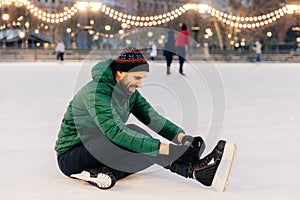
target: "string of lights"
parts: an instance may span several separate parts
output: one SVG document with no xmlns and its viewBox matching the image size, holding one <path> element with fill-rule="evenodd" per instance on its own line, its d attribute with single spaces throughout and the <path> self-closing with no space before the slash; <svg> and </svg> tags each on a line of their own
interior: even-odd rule
<svg viewBox="0 0 300 200">
<path fill-rule="evenodd" d="M 272 23 L 276 21 L 285 15 L 288 11 L 287 7 L 285 5 L 284 7 L 263 15 L 250 17 L 241 17 L 230 15 L 226 13 L 221 12 L 221 11 L 214 8 L 209 7 L 207 11 L 211 16 L 217 19 L 224 24 L 239 28 L 248 28 L 248 29 L 261 27 Z"/>
<path fill-rule="evenodd" d="M 206 4 L 186 4 L 169 12 L 158 15 L 150 16 L 137 16 L 117 11 L 110 7 L 100 2 L 92 2 L 78 1 L 70 7 L 65 7 L 63 11 L 55 13 L 45 11 L 35 5 L 28 0 L 1 0 L 0 7 L 7 5 L 24 6 L 39 20 L 50 23 L 61 23 L 68 20 L 80 11 L 85 11 L 89 9 L 94 12 L 101 12 L 111 18 L 120 22 L 120 23 L 138 27 L 142 27 L 155 26 L 170 22 L 190 10 L 194 10 L 197 12 L 204 14 L 208 14 L 220 21 L 220 22 L 230 26 L 246 29 L 251 29 L 261 27 L 275 22 L 286 14 L 290 14 L 300 12 L 300 5 L 287 5 L 274 11 L 258 16 L 243 16 L 243 17 L 231 15 L 223 12 Z"/>
</svg>

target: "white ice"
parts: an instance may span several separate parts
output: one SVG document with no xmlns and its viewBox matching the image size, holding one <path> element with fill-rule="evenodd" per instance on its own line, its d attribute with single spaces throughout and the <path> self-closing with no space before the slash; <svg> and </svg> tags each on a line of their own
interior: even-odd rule
<svg viewBox="0 0 300 200">
<path fill-rule="evenodd" d="M 300 163 L 300 63 L 291 64 L 279 63 L 217 64 L 209 66 L 217 69 L 223 82 L 225 100 L 220 97 L 220 101 L 225 102 L 225 118 L 221 125 L 221 138 L 237 143 L 238 152 L 227 191 L 223 193 L 202 186 L 194 180 L 183 178 L 165 170 L 155 167 L 119 181 L 113 189 L 106 191 L 102 191 L 89 184 L 63 176 L 57 167 L 56 156 L 53 148 L 62 117 L 68 104 L 78 87 L 90 78 L 88 73 L 83 68 L 83 63 L 0 63 L 0 159 L 0 199 L 7 200 L 24 200 L 108 199 L 185 199 L 250 200 L 285 199 L 294 200 L 299 199 L 300 193 L 299 187 L 300 183 L 299 167 Z M 212 110 L 217 109 L 223 109 L 212 105 L 210 93 L 205 86 L 205 77 L 201 79 L 199 74 L 195 73 L 195 68 L 206 67 L 206 63 L 194 61 L 193 65 L 185 63 L 186 78 L 178 74 L 178 63 L 174 61 L 172 75 L 166 76 L 164 62 L 152 62 L 152 69 L 145 81 L 145 87 L 140 90 L 160 112 L 181 125 L 192 135 L 203 134 L 206 138 L 213 115 Z M 191 105 L 187 102 L 191 96 Z"/>
</svg>

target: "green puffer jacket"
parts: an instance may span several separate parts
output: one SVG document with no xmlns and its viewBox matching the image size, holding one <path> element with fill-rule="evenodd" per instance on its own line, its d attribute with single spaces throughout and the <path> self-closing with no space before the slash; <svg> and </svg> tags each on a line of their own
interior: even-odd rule
<svg viewBox="0 0 300 200">
<path fill-rule="evenodd" d="M 114 59 L 108 59 L 95 65 L 92 70 L 92 74 L 93 80 L 86 84 L 74 97 L 70 103 L 64 116 L 55 146 L 55 150 L 60 154 L 65 152 L 74 146 L 78 144 L 83 140 L 95 135 L 104 133 L 109 140 L 118 145 L 132 151 L 146 154 L 156 156 L 161 142 L 157 139 L 151 138 L 127 128 L 125 124 L 131 113 L 139 120 L 161 136 L 171 141 L 175 139 L 176 135 L 180 132 L 184 132 L 181 128 L 177 126 L 157 113 L 146 100 L 137 90 L 130 96 L 126 95 L 117 85 L 111 70 L 109 66 Z"/>
</svg>

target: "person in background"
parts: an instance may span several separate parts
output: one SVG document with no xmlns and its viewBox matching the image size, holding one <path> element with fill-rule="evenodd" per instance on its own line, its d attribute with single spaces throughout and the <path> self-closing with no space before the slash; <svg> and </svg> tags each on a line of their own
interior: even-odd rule
<svg viewBox="0 0 300 200">
<path fill-rule="evenodd" d="M 176 46 L 177 54 L 179 58 L 179 73 L 182 75 L 186 75 L 183 72 L 183 65 L 185 61 L 186 52 L 186 48 L 187 46 L 190 42 L 190 34 L 187 30 L 187 28 L 186 24 L 182 24 L 181 29 L 181 31 L 177 33 L 176 38 Z"/>
<path fill-rule="evenodd" d="M 171 74 L 170 69 L 173 58 L 173 54 L 174 55 L 176 51 L 175 46 L 175 32 L 173 30 L 169 30 L 168 33 L 167 40 L 164 46 L 163 53 L 163 54 L 165 57 L 167 65 L 167 75 L 169 75 Z"/>
<path fill-rule="evenodd" d="M 157 48 L 155 44 L 153 43 L 155 42 L 151 42 L 149 49 L 149 55 L 151 60 L 155 60 L 155 58 L 157 55 Z"/>
<path fill-rule="evenodd" d="M 59 60 L 64 61 L 64 57 L 65 47 L 64 43 L 60 40 L 58 40 L 55 50 L 56 54 L 57 52 L 57 58 L 56 56 L 57 60 Z"/>
<path fill-rule="evenodd" d="M 259 41 L 256 41 L 255 43 L 255 47 L 254 45 L 253 49 L 256 53 L 256 62 L 260 62 L 261 61 L 262 45 Z"/>
<path fill-rule="evenodd" d="M 204 60 L 207 61 L 209 60 L 209 46 L 207 42 L 205 42 L 204 45 L 203 50 L 204 56 Z"/>
</svg>

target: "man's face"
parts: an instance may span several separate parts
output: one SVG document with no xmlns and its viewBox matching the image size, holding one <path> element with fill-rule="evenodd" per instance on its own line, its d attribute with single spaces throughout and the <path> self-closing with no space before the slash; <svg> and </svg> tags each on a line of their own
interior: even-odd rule
<svg viewBox="0 0 300 200">
<path fill-rule="evenodd" d="M 122 78 L 120 79 L 119 84 L 124 92 L 128 95 L 132 95 L 135 92 L 136 88 L 141 88 L 142 86 L 143 77 L 144 79 L 147 75 L 147 72 L 143 71 L 138 71 L 140 72 L 119 72 L 122 74 Z"/>
</svg>

